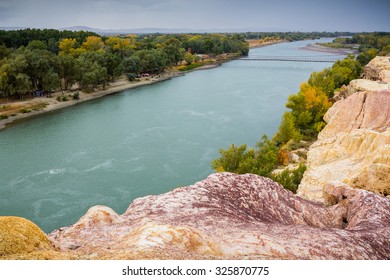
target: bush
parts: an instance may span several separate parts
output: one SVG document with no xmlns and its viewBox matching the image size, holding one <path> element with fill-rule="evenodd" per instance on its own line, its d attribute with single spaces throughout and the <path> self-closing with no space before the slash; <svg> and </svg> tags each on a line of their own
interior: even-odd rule
<svg viewBox="0 0 390 280">
<path fill-rule="evenodd" d="M 78 90 L 77 92 L 75 92 L 72 96 L 73 100 L 79 100 L 80 99 L 80 95 Z"/>
<path fill-rule="evenodd" d="M 8 119 L 8 116 L 6 115 L 0 115 L 0 120 L 7 119 Z"/>
<path fill-rule="evenodd" d="M 25 113 L 30 113 L 31 111 L 31 110 L 27 108 L 23 108 L 19 111 L 24 114 Z"/>
<path fill-rule="evenodd" d="M 68 96 L 63 95 L 61 96 L 57 96 L 56 99 L 58 102 L 62 102 L 67 101 L 69 100 Z"/>
<path fill-rule="evenodd" d="M 300 164 L 297 169 L 292 170 L 286 169 L 282 172 L 279 174 L 271 176 L 273 180 L 279 183 L 285 188 L 293 192 L 295 194 L 301 181 L 304 173 L 306 169 L 306 165 L 304 164 Z"/>
</svg>

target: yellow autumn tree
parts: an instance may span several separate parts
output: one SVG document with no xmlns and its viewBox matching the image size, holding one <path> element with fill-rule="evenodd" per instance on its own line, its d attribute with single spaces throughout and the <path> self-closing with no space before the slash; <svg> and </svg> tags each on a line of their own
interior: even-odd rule
<svg viewBox="0 0 390 280">
<path fill-rule="evenodd" d="M 96 36 L 88 36 L 85 41 L 84 43 L 83 41 L 82 47 L 87 51 L 96 51 L 100 50 L 104 48 L 104 44 L 101 38 Z"/>
<path fill-rule="evenodd" d="M 287 102 L 286 107 L 292 109 L 291 113 L 294 118 L 294 123 L 299 129 L 302 134 L 310 137 L 315 135 L 323 128 L 325 124 L 323 120 L 324 115 L 330 107 L 331 103 L 328 98 L 328 97 L 324 91 L 318 87 L 310 85 L 305 82 L 300 85 L 300 91 L 296 94 L 290 95 Z"/>
<path fill-rule="evenodd" d="M 110 37 L 109 37 L 105 42 L 106 46 L 108 47 L 113 51 L 124 52 L 127 50 L 131 50 L 136 48 L 136 46 L 132 40 L 131 38 Z"/>
<path fill-rule="evenodd" d="M 59 54 L 62 55 L 70 55 L 72 50 L 73 49 L 74 49 L 77 43 L 77 40 L 73 38 L 63 38 L 59 43 Z"/>
</svg>

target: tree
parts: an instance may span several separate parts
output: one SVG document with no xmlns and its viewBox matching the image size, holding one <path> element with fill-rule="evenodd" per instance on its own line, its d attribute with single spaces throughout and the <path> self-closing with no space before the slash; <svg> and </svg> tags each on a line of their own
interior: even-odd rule
<svg viewBox="0 0 390 280">
<path fill-rule="evenodd" d="M 95 56 L 90 53 L 86 53 L 82 55 L 77 59 L 77 64 L 79 65 L 80 71 L 80 76 L 78 79 L 80 83 L 81 88 L 86 91 L 89 92 L 93 91 L 95 87 L 101 85 L 105 87 L 107 80 L 107 69 L 99 64 Z"/>
<path fill-rule="evenodd" d="M 15 91 L 17 95 L 18 93 L 19 99 L 22 99 L 25 94 L 29 91 L 30 85 L 29 77 L 25 74 L 23 73 L 19 73 L 16 75 L 15 84 Z"/>
<path fill-rule="evenodd" d="M 167 40 L 162 44 L 162 49 L 166 55 L 167 64 L 170 65 L 175 65 L 179 62 L 183 60 L 185 50 L 181 47 L 181 43 L 178 39 L 174 38 L 171 38 Z"/>
<path fill-rule="evenodd" d="M 126 57 L 123 61 L 123 70 L 126 75 L 133 74 L 137 75 L 139 74 L 141 69 L 140 64 L 140 58 L 137 56 L 129 56 L 131 57 Z"/>
<path fill-rule="evenodd" d="M 167 62 L 165 54 L 161 49 L 154 49 L 150 50 L 141 50 L 136 52 L 135 54 L 138 58 L 140 62 L 140 72 L 143 73 L 159 73 L 163 71 L 167 65 Z"/>
<path fill-rule="evenodd" d="M 26 49 L 31 50 L 39 49 L 42 50 L 47 50 L 47 46 L 45 42 L 38 40 L 34 40 L 30 42 L 29 43 L 26 48 Z"/>
<path fill-rule="evenodd" d="M 216 170 L 230 172 L 239 173 L 240 166 L 248 157 L 247 147 L 246 145 L 236 146 L 233 144 L 226 150 L 222 149 L 219 150 L 221 157 L 217 159 L 212 162 L 212 168 Z"/>
<path fill-rule="evenodd" d="M 282 118 L 282 120 L 277 133 L 275 135 L 273 139 L 276 144 L 282 145 L 286 143 L 290 140 L 292 139 L 297 142 L 299 142 L 302 137 L 297 129 L 296 130 L 295 123 L 295 119 L 291 112 L 285 112 Z"/>
<path fill-rule="evenodd" d="M 49 96 L 51 92 L 51 91 L 55 90 L 60 87 L 60 80 L 58 74 L 56 73 L 51 69 L 50 70 L 46 72 L 42 79 L 42 89 L 48 92 Z"/>
<path fill-rule="evenodd" d="M 190 52 L 186 52 L 184 55 L 184 58 L 187 64 L 188 65 L 192 64 L 195 60 L 195 55 L 191 54 Z"/>
<path fill-rule="evenodd" d="M 59 68 L 60 78 L 63 79 L 64 85 L 64 89 L 68 89 L 76 82 L 79 75 L 77 60 L 72 56 L 70 55 L 60 55 L 58 56 Z"/>
<path fill-rule="evenodd" d="M 77 42 L 77 40 L 73 38 L 63 38 L 59 43 L 59 54 L 62 55 L 71 55 L 72 49 L 75 49 Z"/>
<path fill-rule="evenodd" d="M 105 42 L 106 46 L 108 47 L 110 52 L 114 53 L 118 53 L 123 59 L 126 55 L 127 56 L 131 55 L 136 47 L 133 37 L 124 38 L 114 37 L 109 37 Z"/>
<path fill-rule="evenodd" d="M 104 44 L 101 37 L 93 36 L 88 36 L 82 46 L 86 51 L 97 51 L 103 49 L 104 45 Z"/>
<path fill-rule="evenodd" d="M 331 103 L 328 99 L 326 93 L 316 86 L 312 86 L 306 83 L 301 83 L 300 91 L 296 94 L 289 96 L 286 105 L 287 108 L 291 109 L 291 113 L 294 118 L 294 123 L 299 130 L 300 133 L 304 136 L 311 138 L 315 135 L 322 129 L 325 124 L 323 120 L 324 115 L 330 107 Z"/>
</svg>

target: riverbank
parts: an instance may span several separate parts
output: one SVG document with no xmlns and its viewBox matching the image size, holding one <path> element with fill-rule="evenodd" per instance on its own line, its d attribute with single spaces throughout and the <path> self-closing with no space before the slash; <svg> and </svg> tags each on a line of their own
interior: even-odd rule
<svg viewBox="0 0 390 280">
<path fill-rule="evenodd" d="M 73 100 L 72 96 L 77 91 L 59 91 L 51 94 L 51 97 L 37 97 L 28 100 L 7 102 L 0 105 L 0 116 L 8 116 L 0 121 L 0 129 L 3 129 L 22 120 L 51 112 L 85 102 L 124 91 L 130 89 L 153 84 L 184 75 L 184 73 L 171 71 L 167 71 L 162 74 L 151 77 L 144 77 L 134 82 L 130 82 L 124 76 L 114 82 L 110 83 L 106 89 L 97 90 L 91 93 L 87 93 L 79 90 L 79 99 Z M 69 101 L 58 101 L 56 98 L 60 96 L 66 96 Z M 204 69 L 208 69 L 212 67 L 205 65 Z M 213 66 L 217 67 L 218 65 Z"/>
<path fill-rule="evenodd" d="M 286 40 L 275 40 L 266 42 L 262 42 L 259 40 L 245 40 L 248 42 L 249 46 L 250 49 L 259 48 L 265 47 L 281 43 L 289 42 Z"/>
<path fill-rule="evenodd" d="M 302 47 L 299 49 L 310 51 L 323 52 L 332 54 L 337 55 L 341 55 L 358 54 L 358 51 L 356 50 L 345 48 L 335 48 L 322 46 L 316 43 L 314 44 L 309 44 L 304 47 Z"/>
<path fill-rule="evenodd" d="M 187 73 L 200 70 L 206 70 L 218 67 L 228 60 L 204 65 L 188 71 L 182 72 L 168 70 L 161 74 L 150 77 L 142 77 L 136 81 L 130 82 L 127 78 L 123 77 L 111 83 L 106 88 L 89 93 L 79 91 L 79 99 L 74 100 L 72 96 L 77 91 L 66 90 L 68 91 L 58 91 L 51 94 L 51 97 L 34 97 L 36 98 L 20 101 L 15 101 L 0 103 L 0 130 L 27 119 L 79 104 L 88 101 L 121 92 L 126 90 L 153 84 L 177 77 L 183 76 Z M 56 99 L 60 96 L 66 96 L 68 100 L 66 101 L 59 101 Z M 6 116 L 5 118 L 1 119 L 1 116 Z"/>
</svg>

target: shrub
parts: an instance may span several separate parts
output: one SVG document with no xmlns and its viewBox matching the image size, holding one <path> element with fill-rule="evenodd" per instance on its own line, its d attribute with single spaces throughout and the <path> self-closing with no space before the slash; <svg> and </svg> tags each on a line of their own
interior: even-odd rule
<svg viewBox="0 0 390 280">
<path fill-rule="evenodd" d="M 306 165 L 304 164 L 300 164 L 296 169 L 292 170 L 286 169 L 282 172 L 279 174 L 271 176 L 273 180 L 279 183 L 285 188 L 293 192 L 295 194 L 301 181 L 304 173 L 306 169 Z"/>
<path fill-rule="evenodd" d="M 31 110 L 27 108 L 23 108 L 19 111 L 24 114 L 25 113 L 30 113 L 31 111 Z"/>
<path fill-rule="evenodd" d="M 68 96 L 62 95 L 64 96 L 57 96 L 56 99 L 58 102 L 62 102 L 67 101 L 69 100 Z"/>
<path fill-rule="evenodd" d="M 8 116 L 6 115 L 0 115 L 0 120 L 7 119 L 8 119 Z"/>
<path fill-rule="evenodd" d="M 72 96 L 73 100 L 79 100 L 80 99 L 80 95 L 78 90 L 77 92 L 75 92 Z"/>
</svg>

